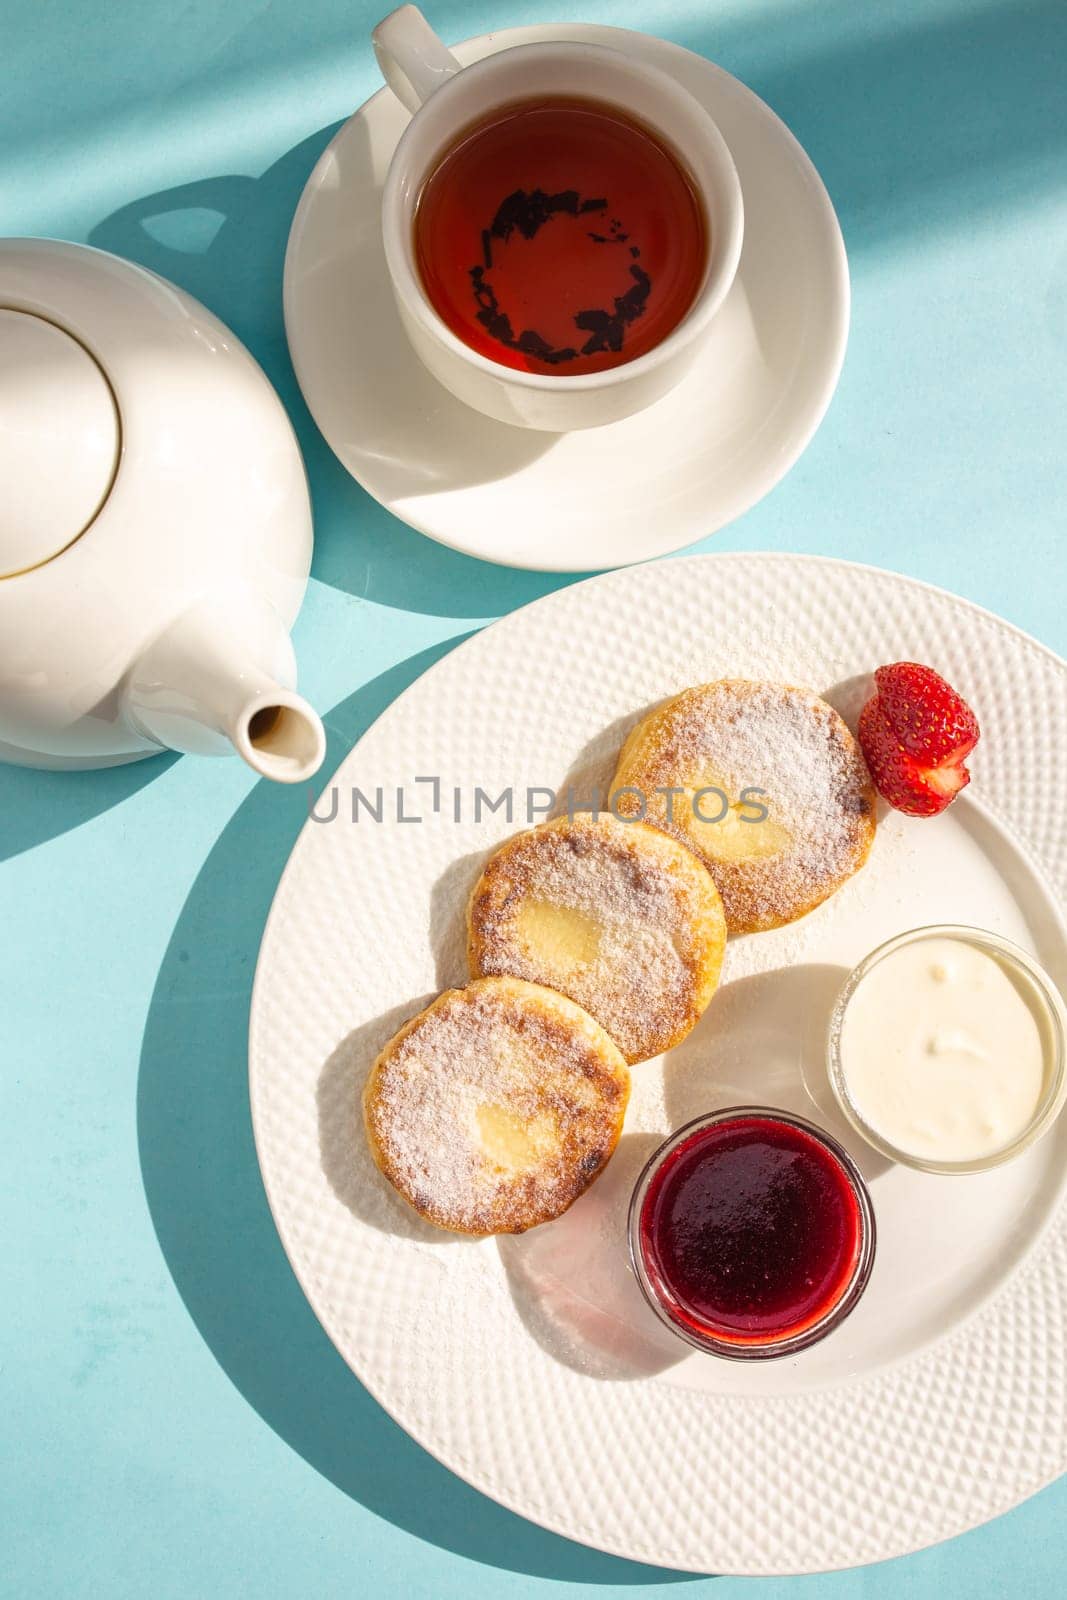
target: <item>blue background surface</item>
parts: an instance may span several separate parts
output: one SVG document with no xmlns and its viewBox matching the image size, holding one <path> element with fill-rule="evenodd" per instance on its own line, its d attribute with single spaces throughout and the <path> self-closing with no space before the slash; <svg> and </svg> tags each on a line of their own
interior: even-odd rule
<svg viewBox="0 0 1067 1600">
<path fill-rule="evenodd" d="M 729 1600 L 743 1581 L 680 1578 L 587 1551 L 530 1526 L 463 1486 L 407 1439 L 363 1392 L 324 1337 L 289 1272 L 262 1197 L 247 1115 L 244 1029 L 258 941 L 274 886 L 305 813 L 306 796 L 259 784 L 239 764 L 165 758 L 110 773 L 70 776 L 0 769 L 0 1197 L 0 1593 L 14 1597 L 217 1597 L 562 1595 L 676 1585 Z M 715 549 L 803 549 L 870 561 L 941 583 L 994 608 L 1064 653 L 1063 371 L 1067 362 L 1067 132 L 1062 85 L 1067 13 L 1062 1 L 586 0 L 570 17 L 653 30 L 711 56 L 753 86 L 790 124 L 822 171 L 841 218 L 853 268 L 854 321 L 843 381 L 823 428 L 799 465 L 769 499 L 713 541 Z M 296 632 L 304 691 L 326 712 L 332 764 L 403 686 L 471 629 L 552 588 L 561 580 L 484 566 L 435 546 L 387 516 L 341 471 L 311 424 L 292 380 L 281 324 L 281 270 L 288 223 L 307 175 L 338 122 L 378 84 L 367 34 L 385 0 L 0 0 L 0 231 L 86 239 L 173 277 L 231 324 L 262 362 L 294 415 L 313 483 L 318 539 L 313 580 Z M 774 1597 L 1062 1594 L 1067 1487 L 1062 1480 L 1004 1519 L 935 1550 L 858 1573 L 748 1584 L 743 1593 Z M 448 40 L 544 16 L 527 0 L 438 1 L 430 15 Z"/>
</svg>

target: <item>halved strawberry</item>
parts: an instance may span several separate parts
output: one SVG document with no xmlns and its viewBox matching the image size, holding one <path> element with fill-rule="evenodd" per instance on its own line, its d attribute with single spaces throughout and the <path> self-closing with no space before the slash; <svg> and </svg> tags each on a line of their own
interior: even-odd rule
<svg viewBox="0 0 1067 1600">
<path fill-rule="evenodd" d="M 973 711 L 956 691 L 933 668 L 913 662 L 898 662 L 878 668 L 874 676 L 883 713 L 903 749 L 926 767 L 935 768 L 964 761 L 979 739 L 979 726 Z"/>
<path fill-rule="evenodd" d="M 866 704 L 861 713 L 858 730 L 859 741 L 876 787 L 881 795 L 895 808 L 909 815 L 924 817 L 940 814 L 970 780 L 970 775 L 961 758 L 934 764 L 918 759 L 905 748 L 885 711 L 881 695 L 876 693 Z M 974 747 L 971 741 L 965 753 Z"/>
</svg>

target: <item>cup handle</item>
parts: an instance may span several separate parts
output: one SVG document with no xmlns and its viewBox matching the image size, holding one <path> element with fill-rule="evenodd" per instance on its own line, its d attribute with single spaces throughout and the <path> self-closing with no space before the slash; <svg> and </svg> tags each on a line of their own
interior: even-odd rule
<svg viewBox="0 0 1067 1600">
<path fill-rule="evenodd" d="M 435 33 L 417 6 L 407 3 L 383 19 L 373 31 L 372 40 L 379 66 L 388 85 L 407 110 L 414 114 L 441 85 L 461 69 L 460 64 Z"/>
</svg>

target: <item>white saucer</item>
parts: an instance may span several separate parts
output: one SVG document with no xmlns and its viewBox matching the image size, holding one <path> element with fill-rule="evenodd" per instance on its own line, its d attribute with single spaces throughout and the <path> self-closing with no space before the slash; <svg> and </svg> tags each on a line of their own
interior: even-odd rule
<svg viewBox="0 0 1067 1600">
<path fill-rule="evenodd" d="M 628 564 L 677 550 L 727 525 L 770 491 L 800 456 L 825 413 L 841 370 L 849 319 L 848 267 L 837 218 L 817 172 L 784 124 L 744 85 L 697 54 L 637 32 L 593 26 L 552 25 L 504 30 L 453 47 L 464 64 L 513 45 L 556 39 L 600 42 L 651 61 L 676 77 L 713 114 L 734 156 L 745 198 L 745 238 L 739 274 L 697 367 L 680 387 L 648 411 L 600 429 L 554 436 L 492 422 L 460 403 L 428 376 L 402 332 L 386 273 L 380 227 L 381 184 L 408 116 L 388 89 L 377 93 L 345 124 L 320 159 L 300 200 L 289 239 L 283 286 L 287 335 L 297 378 L 314 419 L 344 466 L 385 508 L 435 540 L 479 558 L 540 570 L 579 571 Z"/>
</svg>

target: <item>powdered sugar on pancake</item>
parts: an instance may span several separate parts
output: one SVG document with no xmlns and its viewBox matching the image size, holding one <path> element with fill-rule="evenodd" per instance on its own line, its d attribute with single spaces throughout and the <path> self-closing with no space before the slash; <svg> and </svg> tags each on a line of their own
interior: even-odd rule
<svg viewBox="0 0 1067 1600">
<path fill-rule="evenodd" d="M 874 835 L 875 797 L 861 752 L 838 712 L 807 688 L 745 680 L 723 680 L 684 691 L 644 719 L 624 746 L 613 787 L 633 786 L 645 796 L 646 819 L 697 850 L 718 884 L 731 932 L 771 928 L 805 913 L 825 899 L 863 863 Z M 754 853 L 730 861 L 715 855 L 715 822 L 705 824 L 708 847 L 700 849 L 700 830 L 686 829 L 668 814 L 667 796 L 656 792 L 673 786 L 690 791 L 708 784 L 718 785 L 735 805 L 746 790 L 760 790 L 770 818 L 787 836 L 774 854 L 757 854 L 759 822 L 751 823 Z M 674 797 L 673 808 L 688 806 L 688 795 Z M 619 809 L 635 808 L 637 802 L 624 795 Z"/>
<path fill-rule="evenodd" d="M 365 1122 L 374 1159 L 401 1195 L 424 1217 L 442 1227 L 474 1234 L 521 1231 L 559 1215 L 595 1179 L 615 1148 L 628 1098 L 629 1076 L 620 1054 L 596 1023 L 572 1003 L 547 990 L 509 979 L 489 979 L 447 992 L 403 1028 L 375 1062 L 364 1097 Z M 501 1162 L 486 1141 L 486 1116 L 521 1130 L 522 1159 Z"/>
<path fill-rule="evenodd" d="M 715 884 L 691 852 L 644 825 L 582 815 L 542 825 L 506 842 L 488 864 L 471 898 L 470 919 L 472 968 L 480 973 L 507 973 L 560 989 L 596 1017 L 632 1062 L 644 1060 L 680 1041 L 703 1012 L 717 983 L 725 937 L 725 921 Z M 579 914 L 593 931 L 586 959 L 562 965 L 541 939 L 527 937 L 520 915 L 533 904 Z"/>
</svg>

